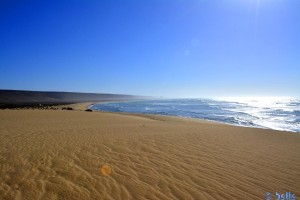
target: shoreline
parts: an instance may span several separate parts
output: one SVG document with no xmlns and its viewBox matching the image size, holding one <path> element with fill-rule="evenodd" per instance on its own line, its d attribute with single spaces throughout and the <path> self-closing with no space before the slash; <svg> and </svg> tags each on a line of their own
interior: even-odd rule
<svg viewBox="0 0 300 200">
<path fill-rule="evenodd" d="M 300 134 L 300 132 L 287 130 L 282 130 L 274 129 L 266 127 L 258 126 L 249 126 L 237 124 L 233 124 L 224 122 L 211 120 L 207 119 L 196 118 L 190 117 L 179 116 L 171 115 L 151 114 L 141 113 L 120 112 L 113 112 L 98 110 L 93 110 L 93 109 L 91 110 L 95 112 L 114 113 L 129 115 L 140 116 L 146 115 L 151 116 L 171 117 L 175 117 L 180 119 L 191 120 L 195 120 L 220 124 L 232 126 L 239 127 L 251 128 L 267 130 L 271 130 L 285 132 Z M 94 103 L 89 105 L 87 108 L 95 104 L 108 103 L 112 103 L 110 102 L 105 101 L 103 102 L 98 102 L 100 103 L 94 102 Z M 122 101 L 111 101 L 114 102 L 124 102 Z"/>
<path fill-rule="evenodd" d="M 44 106 L 40 107 L 39 108 L 39 103 L 34 103 L 33 107 L 20 105 L 22 106 L 21 108 L 16 104 L 17 108 L 5 108 L 1 110 L 11 110 L 9 109 L 16 110 L 25 110 L 29 109 L 46 110 L 50 109 L 57 110 L 62 110 L 70 108 L 70 110 L 79 111 L 85 111 L 91 107 L 92 106 L 96 104 L 106 103 L 136 101 L 141 101 L 139 100 L 102 100 L 104 101 L 90 102 L 69 103 L 65 103 L 45 104 L 41 104 Z M 300 132 L 285 130 L 272 129 L 267 127 L 261 127 L 249 126 L 234 124 L 223 122 L 205 119 L 204 119 L 189 117 L 170 115 L 152 114 L 140 113 L 118 112 L 112 112 L 106 111 L 96 110 L 90 109 L 94 112 L 109 113 L 115 113 L 123 115 L 128 115 L 139 116 L 149 118 L 156 118 L 167 117 L 176 118 L 186 120 L 190 120 L 201 121 L 209 123 L 213 123 L 231 126 L 238 127 L 250 128 L 267 130 L 271 130 L 283 132 L 288 133 L 294 133 L 299 134 Z"/>
</svg>

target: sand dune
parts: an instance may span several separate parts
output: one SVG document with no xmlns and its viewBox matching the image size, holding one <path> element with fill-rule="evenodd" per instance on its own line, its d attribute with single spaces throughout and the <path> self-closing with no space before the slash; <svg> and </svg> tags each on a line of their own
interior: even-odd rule
<svg viewBox="0 0 300 200">
<path fill-rule="evenodd" d="M 50 110 L 0 110 L 0 199 L 130 199 L 264 199 L 266 192 L 294 192 L 299 199 L 300 195 L 300 134 L 250 128 L 236 127 L 214 123 L 192 120 L 186 120 L 173 117 L 139 116 L 94 112 Z"/>
</svg>

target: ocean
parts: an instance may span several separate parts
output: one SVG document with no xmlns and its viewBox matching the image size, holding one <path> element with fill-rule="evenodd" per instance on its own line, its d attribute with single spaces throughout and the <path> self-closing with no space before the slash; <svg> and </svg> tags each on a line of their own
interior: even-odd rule
<svg viewBox="0 0 300 200">
<path fill-rule="evenodd" d="M 98 110 L 112 112 L 123 112 L 134 113 L 151 114 L 166 115 L 200 119 L 209 120 L 234 125 L 249 127 L 254 127 L 271 129 L 295 132 L 300 132 L 300 99 L 292 98 L 276 98 L 270 97 L 268 98 L 230 98 L 208 99 L 170 99 L 148 100 L 121 102 L 113 102 L 96 104 L 89 107 L 93 110 Z"/>
</svg>

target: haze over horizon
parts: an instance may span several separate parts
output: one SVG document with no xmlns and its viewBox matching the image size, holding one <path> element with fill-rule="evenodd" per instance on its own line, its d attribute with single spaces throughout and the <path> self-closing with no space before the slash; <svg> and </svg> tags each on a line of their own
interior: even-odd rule
<svg viewBox="0 0 300 200">
<path fill-rule="evenodd" d="M 96 1 L 92 0 L 86 1 L 33 1 L 4 1 L 0 3 L 0 71 L 0 89 L 83 92 L 92 93 L 108 93 L 171 97 L 204 97 L 255 96 L 284 96 L 299 97 L 300 91 L 300 36 L 300 1 L 286 0 L 224 0 L 218 1 L 210 0 L 138 1 L 134 0 L 122 1 Z"/>
</svg>

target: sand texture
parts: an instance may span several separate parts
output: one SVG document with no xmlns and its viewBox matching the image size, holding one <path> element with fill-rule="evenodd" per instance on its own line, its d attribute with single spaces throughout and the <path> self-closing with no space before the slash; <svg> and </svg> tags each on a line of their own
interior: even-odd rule
<svg viewBox="0 0 300 200">
<path fill-rule="evenodd" d="M 0 110 L 0 199 L 26 199 L 30 200 L 41 199 L 74 199 L 78 200 L 93 199 L 118 200 L 135 199 L 139 200 L 152 199 L 264 199 L 265 193 L 285 192 L 290 191 L 300 198 L 300 134 L 260 129 L 238 127 L 193 120 L 186 120 L 173 117 L 135 116 L 108 113 L 59 110 Z"/>
</svg>

